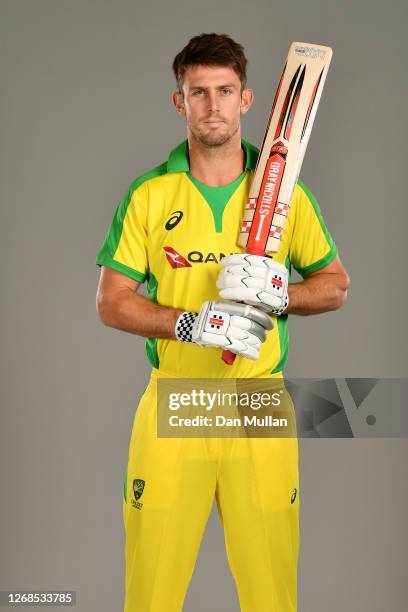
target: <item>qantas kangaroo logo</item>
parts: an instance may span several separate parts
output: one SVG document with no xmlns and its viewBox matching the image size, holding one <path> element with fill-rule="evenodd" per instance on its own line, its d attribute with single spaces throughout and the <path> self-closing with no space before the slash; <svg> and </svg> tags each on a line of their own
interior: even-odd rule
<svg viewBox="0 0 408 612">
<path fill-rule="evenodd" d="M 204 253 L 197 250 L 189 251 L 186 258 L 170 246 L 162 246 L 167 259 L 172 268 L 192 267 L 192 264 L 202 264 L 213 263 L 218 264 L 225 255 L 223 252 L 217 253 L 210 252 Z M 275 278 L 270 281 L 275 285 L 279 287 L 279 278 Z"/>
<path fill-rule="evenodd" d="M 172 268 L 191 267 L 191 264 L 180 254 L 171 247 L 167 246 L 163 247 L 164 251 L 165 251 L 166 257 Z"/>
</svg>

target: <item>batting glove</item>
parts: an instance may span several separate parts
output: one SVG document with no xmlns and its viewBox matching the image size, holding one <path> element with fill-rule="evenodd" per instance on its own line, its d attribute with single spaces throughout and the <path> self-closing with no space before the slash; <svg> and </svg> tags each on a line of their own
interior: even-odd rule
<svg viewBox="0 0 408 612">
<path fill-rule="evenodd" d="M 262 343 L 266 340 L 266 332 L 274 327 L 272 320 L 267 314 L 248 305 L 224 301 L 208 301 L 203 303 L 198 313 L 184 312 L 177 318 L 175 329 L 175 335 L 178 341 L 191 342 L 206 347 L 218 347 L 257 361 Z"/>
<path fill-rule="evenodd" d="M 220 262 L 223 267 L 218 277 L 216 284 L 220 291 L 220 295 L 223 299 L 240 301 L 255 306 L 270 314 L 278 316 L 282 314 L 289 304 L 288 289 L 288 272 L 286 267 L 266 256 L 252 255 L 241 253 L 237 253 L 222 258 Z"/>
</svg>

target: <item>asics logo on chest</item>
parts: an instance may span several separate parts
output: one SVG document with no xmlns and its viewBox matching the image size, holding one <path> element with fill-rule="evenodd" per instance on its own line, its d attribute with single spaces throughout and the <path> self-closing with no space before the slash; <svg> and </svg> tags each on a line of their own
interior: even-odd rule
<svg viewBox="0 0 408 612">
<path fill-rule="evenodd" d="M 170 217 L 165 224 L 165 229 L 167 230 L 171 230 L 178 225 L 178 224 L 181 220 L 183 216 L 183 212 L 180 210 L 176 210 L 178 211 L 173 212 Z"/>
</svg>

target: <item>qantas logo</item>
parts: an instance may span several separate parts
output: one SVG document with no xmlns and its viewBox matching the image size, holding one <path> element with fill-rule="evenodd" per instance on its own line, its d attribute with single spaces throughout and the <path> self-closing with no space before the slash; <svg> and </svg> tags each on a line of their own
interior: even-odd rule
<svg viewBox="0 0 408 612">
<path fill-rule="evenodd" d="M 191 264 L 180 254 L 171 247 L 167 246 L 162 248 L 165 250 L 166 257 L 172 268 L 191 267 Z"/>
<path fill-rule="evenodd" d="M 169 246 L 164 246 L 163 249 L 166 255 L 166 257 L 172 268 L 191 267 L 192 263 L 220 263 L 221 258 L 225 257 L 225 253 L 215 253 L 211 252 L 205 253 L 197 250 L 189 252 L 186 258 L 171 247 Z"/>
</svg>

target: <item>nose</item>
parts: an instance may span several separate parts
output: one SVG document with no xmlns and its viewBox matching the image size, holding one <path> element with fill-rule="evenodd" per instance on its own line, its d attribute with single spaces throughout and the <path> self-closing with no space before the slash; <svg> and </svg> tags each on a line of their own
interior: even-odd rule
<svg viewBox="0 0 408 612">
<path fill-rule="evenodd" d="M 209 91 L 208 94 L 208 109 L 213 112 L 218 112 L 219 108 L 219 101 L 217 93 L 217 91 Z"/>
</svg>

